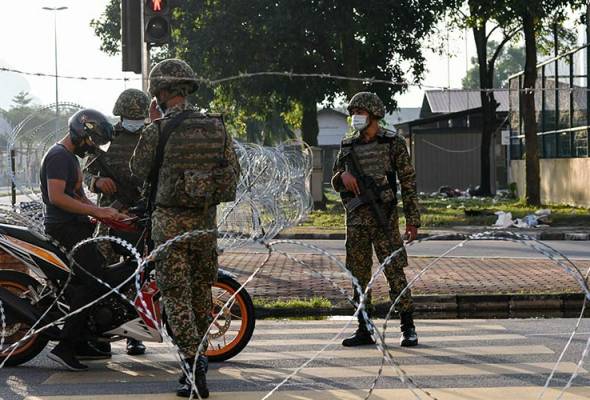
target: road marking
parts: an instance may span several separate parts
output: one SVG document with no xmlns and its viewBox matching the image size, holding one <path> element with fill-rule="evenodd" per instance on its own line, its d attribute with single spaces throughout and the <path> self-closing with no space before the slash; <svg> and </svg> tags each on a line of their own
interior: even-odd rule
<svg viewBox="0 0 590 400">
<path fill-rule="evenodd" d="M 530 355 L 555 354 L 552 350 L 542 345 L 528 345 L 524 346 L 478 346 L 439 348 L 426 348 L 422 347 L 412 348 L 389 348 L 393 358 L 423 357 L 430 356 L 438 357 L 471 356 L 518 355 Z M 315 351 L 283 351 L 253 352 L 246 350 L 230 360 L 235 361 L 254 361 L 300 359 L 309 359 L 318 352 Z M 339 347 L 340 349 L 325 350 L 317 359 L 339 359 L 380 358 L 383 354 L 373 347 L 366 347 L 354 349 Z M 177 356 L 171 352 L 153 353 L 149 351 L 143 356 L 129 356 L 125 354 L 114 354 L 111 362 L 123 362 L 130 361 L 144 364 L 160 362 L 177 362 Z M 105 361 L 96 360 L 89 363 L 101 364 Z"/>
<path fill-rule="evenodd" d="M 504 400 L 508 399 L 529 400 L 536 400 L 543 389 L 537 386 L 527 386 L 523 387 L 494 387 L 431 389 L 426 389 L 434 397 L 440 400 Z M 367 390 L 307 390 L 285 391 L 281 390 L 273 395 L 272 400 L 363 400 L 366 396 Z M 179 399 L 172 392 L 162 394 L 147 394 L 137 395 L 133 394 L 111 395 L 56 396 L 27 396 L 24 400 L 165 400 Z M 372 399 L 383 400 L 415 400 L 416 396 L 408 389 L 376 389 L 373 393 Z M 211 398 L 219 400 L 258 400 L 264 397 L 268 392 L 218 392 L 211 388 Z M 590 400 L 590 387 L 573 387 L 561 398 L 565 400 Z M 551 399 L 556 398 L 561 390 L 553 388 L 547 390 L 544 398 Z"/>
<path fill-rule="evenodd" d="M 314 320 L 281 319 L 265 319 L 256 321 L 256 327 L 271 325 L 271 326 L 275 326 L 279 324 L 290 325 L 317 325 L 334 324 L 344 326 L 346 322 L 351 320 L 356 323 L 356 318 L 353 319 L 351 316 L 335 316 L 328 319 Z M 441 324 L 450 326 L 465 325 L 471 326 L 479 324 L 495 324 L 494 320 L 482 319 L 433 319 L 423 320 L 419 319 L 415 321 L 416 325 L 437 325 Z M 383 324 L 385 320 L 383 319 L 373 319 L 373 322 L 378 326 Z M 399 321 L 399 317 L 394 317 L 389 320 L 388 324 L 395 324 Z"/>
<path fill-rule="evenodd" d="M 313 330 L 306 328 L 290 328 L 286 327 L 283 329 L 261 329 L 255 332 L 255 336 L 268 335 L 295 335 L 318 334 L 335 334 L 341 331 L 344 326 L 344 324 L 340 327 L 333 327 L 313 328 Z M 420 333 L 429 332 L 437 333 L 456 332 L 467 332 L 483 330 L 498 331 L 506 331 L 505 327 L 501 325 L 475 325 L 467 327 L 438 325 L 433 326 L 416 324 L 416 328 Z M 398 331 L 397 321 L 388 326 L 388 331 Z M 356 328 L 356 323 L 355 325 L 346 330 L 345 332 L 352 333 Z M 377 328 L 381 329 L 381 325 L 377 324 Z"/>
<path fill-rule="evenodd" d="M 522 340 L 527 339 L 525 336 L 517 334 L 488 334 L 486 335 L 466 335 L 444 336 L 419 336 L 419 342 L 423 344 L 428 343 L 482 341 L 517 340 Z M 287 339 L 259 340 L 255 337 L 248 345 L 248 347 L 271 346 L 279 347 L 284 346 L 322 345 L 325 345 L 331 342 L 330 338 L 322 339 Z M 399 344 L 398 332 L 388 334 L 385 342 Z M 341 345 L 339 341 L 331 341 L 335 344 Z"/>
<path fill-rule="evenodd" d="M 481 376 L 549 374 L 554 366 L 551 362 L 540 363 L 456 364 L 445 363 L 435 364 L 414 364 L 401 366 L 407 375 L 414 377 L 419 376 Z M 177 373 L 172 373 L 159 369 L 148 369 L 136 370 L 133 375 L 128 374 L 124 368 L 123 372 L 108 370 L 94 370 L 79 374 L 73 374 L 69 372 L 61 372 L 53 374 L 42 384 L 75 384 L 127 382 L 164 381 L 177 378 Z M 275 382 L 283 378 L 292 372 L 294 368 L 240 368 L 229 366 L 223 366 L 219 368 L 211 368 L 206 376 L 209 381 L 228 380 L 241 380 L 251 382 Z M 380 366 L 340 366 L 338 367 L 312 367 L 304 369 L 293 379 L 299 381 L 303 379 L 346 379 L 364 377 L 373 377 L 377 375 Z M 556 370 L 557 373 L 574 373 L 577 364 L 571 362 L 562 362 Z M 385 368 L 383 377 L 397 377 L 396 372 L 391 368 Z M 579 369 L 580 376 L 586 374 L 586 370 Z"/>
</svg>

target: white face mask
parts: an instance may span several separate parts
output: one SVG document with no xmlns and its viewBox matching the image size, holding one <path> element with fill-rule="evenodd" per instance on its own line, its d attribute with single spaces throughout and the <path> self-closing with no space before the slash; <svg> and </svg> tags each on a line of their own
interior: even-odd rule
<svg viewBox="0 0 590 400">
<path fill-rule="evenodd" d="M 143 128 L 145 124 L 143 118 L 142 120 L 138 120 L 122 119 L 122 123 L 121 124 L 124 129 L 131 132 L 135 132 Z"/>
<path fill-rule="evenodd" d="M 362 115 L 354 114 L 351 119 L 351 125 L 354 130 L 356 130 L 360 131 L 367 127 L 368 125 L 368 118 L 366 115 Z"/>
</svg>

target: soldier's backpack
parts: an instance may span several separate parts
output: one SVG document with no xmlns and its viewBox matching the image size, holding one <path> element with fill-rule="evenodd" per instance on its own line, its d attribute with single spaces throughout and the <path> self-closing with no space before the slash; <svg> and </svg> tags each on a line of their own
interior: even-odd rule
<svg viewBox="0 0 590 400">
<path fill-rule="evenodd" d="M 152 174 L 157 184 L 151 187 L 158 187 L 153 203 L 170 207 L 204 208 L 224 202 L 235 200 L 238 179 L 235 171 L 226 158 L 224 153 L 228 137 L 221 120 L 215 120 L 220 117 L 205 115 L 192 110 L 188 110 L 166 122 L 160 132 L 154 169 Z M 176 129 L 184 122 L 183 130 Z M 166 153 L 168 158 L 164 161 Z M 175 134 L 171 137 L 173 130 Z"/>
</svg>

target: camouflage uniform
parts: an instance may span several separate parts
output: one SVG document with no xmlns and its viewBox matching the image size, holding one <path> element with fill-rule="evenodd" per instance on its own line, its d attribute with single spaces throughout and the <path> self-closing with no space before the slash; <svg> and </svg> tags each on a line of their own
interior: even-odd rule
<svg viewBox="0 0 590 400">
<path fill-rule="evenodd" d="M 133 173 L 143 180 L 147 179 L 154 162 L 160 134 L 170 120 L 185 110 L 194 110 L 172 132 L 165 147 L 163 161 L 159 173 L 158 185 L 155 200 L 155 209 L 152 214 L 152 238 L 156 246 L 184 233 L 196 230 L 209 230 L 206 235 L 188 239 L 170 246 L 156 260 L 157 281 L 163 296 L 163 304 L 176 342 L 185 357 L 190 358 L 195 357 L 202 338 L 209 324 L 212 305 L 211 285 L 215 282 L 217 275 L 217 253 L 216 204 L 197 203 L 191 202 L 185 180 L 187 171 L 201 167 L 212 159 L 222 155 L 238 174 L 239 166 L 232 142 L 225 132 L 225 127 L 220 116 L 199 113 L 186 101 L 167 110 L 162 119 L 154 122 L 144 129 L 130 164 Z M 152 88 L 154 71 L 166 76 L 186 76 L 188 65 L 178 60 L 165 60 L 154 67 L 150 76 L 150 92 L 159 88 Z M 189 83 L 180 81 L 169 82 L 167 89 L 181 90 L 180 95 L 186 96 L 191 89 Z M 216 141 L 212 133 L 222 133 L 225 138 L 223 142 Z"/>
<path fill-rule="evenodd" d="M 361 134 L 357 131 L 342 140 L 341 148 L 334 163 L 332 184 L 335 190 L 341 194 L 345 207 L 355 196 L 344 188 L 340 177 L 343 172 L 353 170 L 349 155 L 353 147 L 364 173 L 372 177 L 381 190 L 380 194 L 381 200 L 380 205 L 389 224 L 391 238 L 385 232 L 376 219 L 368 203 L 346 212 L 347 235 L 346 240 L 346 266 L 358 280 L 362 288 L 366 288 L 372 273 L 372 246 L 381 264 L 393 251 L 404 247 L 399 231 L 395 183 L 396 174 L 400 183 L 406 224 L 419 227 L 420 223 L 415 180 L 415 173 L 403 138 L 391 132 L 381 128 L 372 142 L 364 142 Z M 404 248 L 385 268 L 384 273 L 390 286 L 390 297 L 393 302 L 407 283 L 403 268 L 408 265 L 406 252 Z M 379 104 L 371 103 L 377 96 L 360 96 L 360 105 L 352 99 L 348 109 L 355 107 L 365 109 L 381 119 L 384 113 L 384 107 L 377 98 Z M 407 290 L 395 309 L 400 312 L 413 312 L 413 304 L 410 291 Z M 370 309 L 370 296 L 367 302 L 367 309 Z M 359 298 L 355 290 L 355 299 Z"/>
<path fill-rule="evenodd" d="M 97 180 L 101 177 L 99 169 L 93 158 L 89 158 L 84 169 L 84 180 L 88 188 L 95 193 L 99 193 L 98 202 L 100 206 L 110 206 L 117 200 L 125 209 L 134 206 L 139 202 L 141 195 L 142 180 L 132 175 L 129 166 L 129 162 L 139 139 L 141 131 L 130 132 L 122 127 L 121 121 L 115 125 L 115 136 L 104 158 L 112 170 L 118 173 L 117 179 L 120 183 L 128 186 L 126 192 L 130 194 L 131 199 L 123 196 L 118 192 L 111 194 L 102 194 L 98 192 L 95 186 Z M 145 93 L 137 89 L 127 89 L 120 94 L 113 108 L 113 115 L 119 116 L 123 119 L 141 120 L 146 118 L 150 100 Z M 108 226 L 100 223 L 97 229 L 96 236 L 101 236 L 111 234 L 122 237 L 136 245 L 139 234 L 110 232 Z M 111 263 L 118 261 L 110 243 L 102 242 L 98 244 L 103 253 Z"/>
</svg>

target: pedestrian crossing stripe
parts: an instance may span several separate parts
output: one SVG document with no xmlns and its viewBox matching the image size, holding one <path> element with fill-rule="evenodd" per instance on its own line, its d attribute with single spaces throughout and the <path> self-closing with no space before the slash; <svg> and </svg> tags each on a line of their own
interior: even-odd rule
<svg viewBox="0 0 590 400">
<path fill-rule="evenodd" d="M 433 389 L 425 389 L 434 397 L 439 400 L 504 400 L 508 399 L 529 400 L 537 400 L 539 395 L 542 391 L 542 387 L 536 386 L 524 386 L 520 387 L 492 387 Z M 307 390 L 285 391 L 280 390 L 272 396 L 272 400 L 363 400 L 366 396 L 368 390 Z M 165 393 L 163 394 L 147 394 L 135 395 L 131 394 L 111 395 L 47 396 L 27 396 L 24 400 L 174 400 L 179 398 L 173 393 Z M 418 398 L 408 389 L 376 389 L 371 398 L 377 400 L 414 400 Z M 211 388 L 211 398 L 218 400 L 260 400 L 269 392 L 219 392 Z M 564 400 L 590 400 L 590 387 L 573 387 L 568 390 L 562 398 Z M 553 399 L 557 397 L 561 390 L 557 388 L 551 388 L 546 391 L 544 398 Z M 422 394 L 422 398 L 426 397 Z"/>
<path fill-rule="evenodd" d="M 431 336 L 422 336 L 423 331 L 419 331 L 419 342 L 423 344 L 431 343 L 456 342 L 472 342 L 495 341 L 524 340 L 528 338 L 519 334 L 489 334 L 467 335 Z M 248 344 L 247 349 L 254 347 L 269 346 L 277 347 L 288 346 L 298 346 L 325 345 L 331 343 L 335 345 L 340 345 L 340 341 L 333 341 L 332 338 L 340 330 L 337 330 L 332 337 L 325 338 L 309 339 L 265 339 L 259 340 L 258 337 L 263 336 L 260 331 L 255 332 L 254 337 Z M 399 333 L 396 331 L 386 331 L 386 343 L 395 345 L 399 345 Z M 173 347 L 168 343 L 144 342 L 149 349 L 160 349 L 164 348 L 168 349 Z M 309 335 L 314 334 L 314 330 L 308 330 Z M 342 336 L 352 333 L 352 331 L 346 331 Z M 117 347 L 117 344 L 112 345 Z"/>
<path fill-rule="evenodd" d="M 554 354 L 552 350 L 542 345 L 531 345 L 521 346 L 514 345 L 510 346 L 474 346 L 442 348 L 430 348 L 420 347 L 399 349 L 390 347 L 389 351 L 394 358 L 425 357 L 481 356 L 531 355 Z M 242 361 L 290 360 L 309 359 L 318 351 L 272 351 L 266 352 L 244 351 L 232 359 L 232 361 Z M 352 359 L 382 357 L 382 352 L 373 347 L 366 347 L 351 349 L 339 347 L 339 349 L 327 350 L 320 354 L 316 359 Z M 116 347 L 111 362 L 130 361 L 142 363 L 149 362 L 176 362 L 177 358 L 172 351 L 156 352 L 151 347 L 145 355 L 137 356 L 129 356 L 124 353 L 122 346 L 120 351 Z M 102 364 L 104 361 L 94 361 Z"/>
<path fill-rule="evenodd" d="M 454 376 L 481 376 L 549 374 L 556 363 L 552 362 L 540 362 L 536 363 L 505 363 L 449 364 L 443 363 L 405 365 L 401 366 L 408 376 L 435 376 L 439 377 Z M 106 370 L 91 370 L 79 375 L 68 372 L 55 373 L 42 384 L 79 384 L 125 382 L 164 381 L 172 379 L 178 375 L 178 371 L 169 371 L 151 368 L 147 369 L 131 369 L 115 364 L 107 363 Z M 294 368 L 240 368 L 229 366 L 223 366 L 219 368 L 210 368 L 207 377 L 207 381 L 240 380 L 251 382 L 278 382 L 294 371 Z M 304 379 L 332 379 L 336 380 L 377 376 L 379 365 L 371 366 L 323 367 L 308 367 L 301 371 L 292 379 L 298 381 Z M 563 362 L 556 368 L 556 373 L 572 374 L 576 369 L 576 364 L 571 362 Z M 397 373 L 391 368 L 384 368 L 383 377 L 397 377 Z M 580 369 L 579 374 L 585 374 L 586 370 Z"/>
<path fill-rule="evenodd" d="M 274 326 L 282 324 L 285 326 L 302 325 L 308 326 L 311 325 L 329 325 L 331 324 L 343 326 L 349 321 L 356 323 L 357 319 L 350 316 L 338 316 L 327 319 L 315 319 L 311 320 L 303 319 L 299 320 L 295 319 L 264 319 L 256 321 L 256 327 L 267 326 Z M 471 326 L 482 324 L 488 324 L 493 323 L 494 320 L 482 319 L 427 319 L 423 320 L 417 319 L 415 322 L 417 326 L 439 325 L 458 326 L 464 325 Z M 395 324 L 400 321 L 398 317 L 393 316 L 388 322 L 388 324 Z M 372 320 L 378 326 L 383 324 L 385 320 L 380 318 Z"/>
<path fill-rule="evenodd" d="M 423 344 L 428 343 L 459 342 L 465 342 L 474 341 L 478 342 L 489 341 L 524 340 L 528 338 L 519 334 L 492 334 L 470 335 L 436 336 L 421 336 L 419 330 L 419 342 Z M 339 345 L 341 343 L 332 341 L 330 338 L 322 339 L 278 339 L 259 340 L 255 337 L 248 345 L 248 347 L 271 346 L 277 347 L 286 346 L 298 346 L 321 345 L 325 345 L 332 342 Z M 395 332 L 386 333 L 386 343 L 399 344 L 399 333 Z M 310 330 L 310 335 L 314 332 Z"/>
<path fill-rule="evenodd" d="M 266 329 L 256 332 L 257 336 L 268 335 L 315 334 L 335 334 L 340 332 L 344 326 L 338 327 L 329 327 L 313 328 L 312 332 L 309 327 L 307 328 L 297 328 L 277 327 L 277 329 L 270 329 L 270 326 Z M 466 327 L 464 326 L 446 326 L 442 325 L 436 326 L 429 326 L 417 325 L 417 329 L 421 332 L 451 333 L 456 332 L 471 332 L 479 330 L 498 331 L 506 331 L 506 328 L 501 325 L 475 325 Z M 387 332 L 395 332 L 399 329 L 396 323 L 393 323 L 388 326 Z M 354 324 L 350 329 L 356 329 L 356 324 Z M 377 324 L 377 328 L 380 330 L 381 326 Z"/>
</svg>

